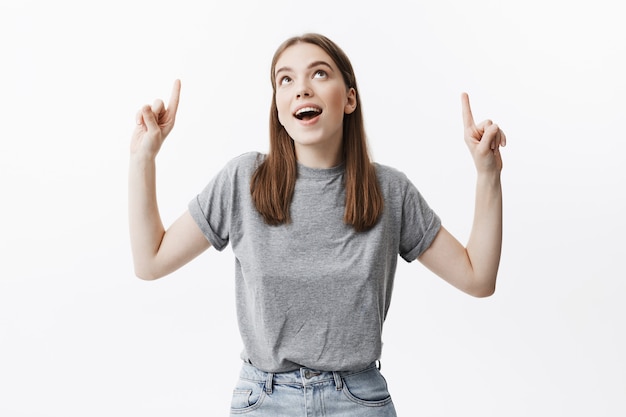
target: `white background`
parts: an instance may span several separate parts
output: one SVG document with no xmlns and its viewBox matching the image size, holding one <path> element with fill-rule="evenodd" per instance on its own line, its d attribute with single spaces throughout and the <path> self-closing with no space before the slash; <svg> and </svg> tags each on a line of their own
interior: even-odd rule
<svg viewBox="0 0 626 417">
<path fill-rule="evenodd" d="M 165 279 L 147 283 L 133 276 L 128 237 L 126 182 L 129 140 L 138 107 L 157 98 L 168 99 L 173 80 L 180 77 L 183 86 L 177 125 L 158 157 L 158 194 L 163 221 L 169 225 L 225 162 L 245 151 L 267 149 L 267 122 L 271 93 L 268 70 L 274 49 L 287 37 L 309 31 L 325 33 L 348 53 L 356 70 L 373 158 L 407 173 L 460 241 L 467 240 L 473 213 L 474 167 L 463 142 L 459 94 L 468 91 L 477 122 L 490 117 L 506 131 L 509 143 L 503 151 L 505 214 L 504 246 L 497 293 L 489 299 L 473 299 L 446 284 L 417 263 L 400 262 L 393 301 L 384 332 L 383 369 L 400 416 L 622 416 L 626 414 L 626 324 L 624 256 L 625 214 L 624 121 L 626 114 L 626 17 L 618 1 L 481 1 L 441 0 L 426 2 L 256 1 L 133 1 L 115 2 L 3 0 L 0 9 L 0 260 L 0 416 L 226 416 L 242 348 L 235 322 L 232 253 L 212 250 Z"/>
</svg>

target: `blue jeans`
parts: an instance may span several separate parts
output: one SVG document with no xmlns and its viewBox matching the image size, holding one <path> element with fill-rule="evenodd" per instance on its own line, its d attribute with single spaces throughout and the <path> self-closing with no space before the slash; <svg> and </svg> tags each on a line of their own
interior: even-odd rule
<svg viewBox="0 0 626 417">
<path fill-rule="evenodd" d="M 280 373 L 268 373 L 260 370 L 249 364 L 243 363 L 238 382 L 234 390 L 231 405 L 231 416 L 268 417 L 396 417 L 395 409 L 388 391 L 386 381 L 374 363 L 361 371 L 325 372 L 304 368 L 298 370 Z"/>
</svg>

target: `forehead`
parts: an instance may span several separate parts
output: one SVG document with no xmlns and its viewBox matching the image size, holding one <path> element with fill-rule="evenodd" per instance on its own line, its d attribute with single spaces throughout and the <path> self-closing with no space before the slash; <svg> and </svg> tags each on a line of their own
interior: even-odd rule
<svg viewBox="0 0 626 417">
<path fill-rule="evenodd" d="M 334 69 L 336 69 L 336 65 L 332 58 L 320 47 L 314 44 L 304 42 L 300 42 L 286 48 L 277 59 L 275 67 L 275 72 L 286 67 L 295 70 L 306 68 L 313 62 L 323 61 L 330 65 Z"/>
</svg>

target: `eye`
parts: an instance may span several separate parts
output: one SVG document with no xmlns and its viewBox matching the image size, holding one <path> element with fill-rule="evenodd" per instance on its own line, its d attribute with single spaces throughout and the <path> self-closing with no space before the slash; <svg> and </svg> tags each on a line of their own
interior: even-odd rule
<svg viewBox="0 0 626 417">
<path fill-rule="evenodd" d="M 280 85 L 284 85 L 288 84 L 293 80 L 288 76 L 282 76 L 284 77 L 280 78 L 279 83 Z"/>
<path fill-rule="evenodd" d="M 328 75 L 326 71 L 319 69 L 321 70 L 317 70 L 314 74 L 314 78 L 327 78 Z"/>
</svg>

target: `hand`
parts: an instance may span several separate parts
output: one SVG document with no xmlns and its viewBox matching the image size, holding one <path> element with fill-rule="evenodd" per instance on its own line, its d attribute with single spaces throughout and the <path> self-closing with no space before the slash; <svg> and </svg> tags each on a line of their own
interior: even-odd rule
<svg viewBox="0 0 626 417">
<path fill-rule="evenodd" d="M 142 154 L 153 159 L 159 151 L 163 142 L 173 128 L 179 102 L 181 85 L 180 80 L 176 80 L 174 84 L 167 109 L 166 109 L 162 100 L 156 99 L 152 106 L 147 105 L 143 106 L 137 114 L 136 119 L 137 125 L 132 135 L 130 148 L 131 154 Z"/>
<path fill-rule="evenodd" d="M 486 120 L 476 125 L 470 108 L 469 99 L 467 94 L 463 93 L 461 97 L 462 103 L 462 110 L 464 129 L 464 137 L 467 145 L 474 160 L 475 165 L 478 172 L 494 172 L 499 173 L 502 169 L 502 160 L 499 148 L 506 146 L 506 137 L 503 131 L 499 127 L 490 120 Z"/>
</svg>

